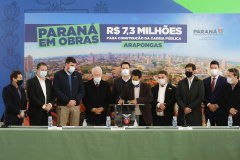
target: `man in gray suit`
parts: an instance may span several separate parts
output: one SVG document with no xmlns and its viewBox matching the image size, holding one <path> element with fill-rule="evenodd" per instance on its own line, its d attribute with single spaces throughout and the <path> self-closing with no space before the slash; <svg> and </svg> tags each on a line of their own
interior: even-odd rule
<svg viewBox="0 0 240 160">
<path fill-rule="evenodd" d="M 127 62 L 122 62 L 121 65 L 121 70 L 122 76 L 114 80 L 112 91 L 112 97 L 113 101 L 112 102 L 113 104 L 117 104 L 119 100 L 119 97 L 122 92 L 125 85 L 131 83 L 132 81 L 130 73 L 130 64 Z M 113 106 L 111 109 L 112 114 L 111 112 L 111 117 L 114 118 L 115 114 Z"/>
<path fill-rule="evenodd" d="M 202 109 L 201 105 L 204 99 L 204 85 L 202 80 L 198 79 L 195 75 L 196 66 L 194 64 L 190 63 L 186 65 L 185 70 L 186 78 L 180 81 L 179 81 L 177 89 L 176 96 L 177 103 L 179 107 L 178 116 L 178 124 L 179 126 L 183 125 L 185 120 L 186 120 L 186 125 L 195 126 L 202 126 Z"/>
</svg>

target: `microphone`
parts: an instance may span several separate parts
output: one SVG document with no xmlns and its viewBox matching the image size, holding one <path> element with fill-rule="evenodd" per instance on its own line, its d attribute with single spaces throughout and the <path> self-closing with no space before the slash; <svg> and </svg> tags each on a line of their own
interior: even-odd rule
<svg viewBox="0 0 240 160">
<path fill-rule="evenodd" d="M 188 127 L 186 123 L 186 114 L 184 112 L 184 125 L 183 123 L 182 127 Z"/>
<path fill-rule="evenodd" d="M 59 116 L 58 120 L 59 118 L 58 125 L 56 126 L 61 127 L 62 127 L 60 124 L 60 118 L 61 118 L 60 114 L 56 116 Z M 61 108 L 59 108 L 59 109 L 61 113 Z"/>
</svg>

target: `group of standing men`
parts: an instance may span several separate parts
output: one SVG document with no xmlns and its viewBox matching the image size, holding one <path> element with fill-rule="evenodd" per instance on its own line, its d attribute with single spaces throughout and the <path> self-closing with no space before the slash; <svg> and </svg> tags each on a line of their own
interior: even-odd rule
<svg viewBox="0 0 240 160">
<path fill-rule="evenodd" d="M 204 109 L 206 120 L 210 120 L 211 125 L 227 125 L 227 116 L 233 116 L 233 125 L 240 125 L 240 117 L 239 113 L 240 109 L 240 94 L 239 71 L 234 68 L 229 69 L 226 78 L 219 75 L 219 63 L 215 61 L 210 62 L 210 68 L 211 76 L 202 81 L 195 76 L 196 66 L 190 63 L 185 66 L 185 78 L 179 82 L 177 88 L 168 83 L 168 72 L 163 70 L 158 73 L 158 85 L 151 88 L 149 84 L 142 82 L 142 74 L 140 70 L 133 70 L 131 74 L 130 63 L 124 61 L 121 65 L 121 70 L 122 76 L 114 80 L 112 91 L 108 82 L 102 80 L 102 69 L 97 66 L 92 69 L 92 79 L 84 84 L 82 80 L 82 74 L 74 70 L 77 63 L 73 57 L 67 57 L 64 68 L 55 73 L 53 82 L 46 78 L 48 69 L 46 64 L 42 62 L 37 65 L 37 76 L 27 81 L 27 94 L 29 101 L 29 105 L 28 112 L 30 124 L 39 126 L 46 125 L 56 98 L 57 98 L 57 113 L 58 117 L 57 122 L 59 126 L 66 126 L 68 121 L 73 126 L 78 126 L 80 119 L 80 100 L 86 108 L 86 117 L 88 125 L 105 125 L 108 108 L 110 103 L 117 103 L 122 104 L 130 101 L 131 104 L 135 104 L 135 114 L 139 116 L 139 125 L 142 126 L 170 126 L 174 115 L 174 108 L 176 101 L 178 106 L 178 125 L 202 126 L 202 106 L 205 105 Z M 5 104 L 4 121 L 9 122 L 13 125 L 21 125 L 25 116 L 27 104 L 25 90 L 21 86 L 22 82 L 22 72 L 16 70 L 11 73 L 10 78 L 11 83 L 3 89 L 2 96 Z M 115 113 L 113 108 L 110 108 L 112 118 L 114 119 Z"/>
</svg>

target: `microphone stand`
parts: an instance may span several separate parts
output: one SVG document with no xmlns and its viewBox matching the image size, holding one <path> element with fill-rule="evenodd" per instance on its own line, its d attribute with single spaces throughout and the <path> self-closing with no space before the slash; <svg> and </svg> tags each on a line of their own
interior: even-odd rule
<svg viewBox="0 0 240 160">
<path fill-rule="evenodd" d="M 184 125 L 183 123 L 182 127 L 188 127 L 186 123 L 186 114 L 184 112 Z"/>
</svg>

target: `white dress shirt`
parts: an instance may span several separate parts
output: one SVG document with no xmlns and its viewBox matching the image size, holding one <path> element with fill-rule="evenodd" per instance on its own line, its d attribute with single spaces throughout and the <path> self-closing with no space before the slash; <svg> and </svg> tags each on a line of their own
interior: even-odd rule
<svg viewBox="0 0 240 160">
<path fill-rule="evenodd" d="M 123 76 L 122 79 L 124 82 L 128 82 L 130 80 L 131 76 L 128 76 L 130 77 L 126 80 L 123 79 Z"/>
<path fill-rule="evenodd" d="M 158 112 L 157 110 L 158 110 L 161 103 L 164 103 L 165 99 L 165 93 L 167 85 L 167 82 L 163 87 L 160 85 L 159 84 L 158 98 L 158 102 L 159 102 L 156 107 L 156 111 L 157 116 L 164 116 L 164 111 Z"/>
<path fill-rule="evenodd" d="M 41 79 L 37 76 L 38 79 L 43 92 L 45 99 L 45 104 L 47 103 L 47 99 L 46 86 L 45 77 L 44 80 Z M 44 105 L 42 107 L 44 110 L 46 107 L 46 105 Z M 52 108 L 52 105 L 53 104 L 49 103 L 51 106 Z"/>
<path fill-rule="evenodd" d="M 189 87 L 189 90 L 193 81 L 194 77 L 190 80 L 188 79 L 190 78 L 187 78 Z"/>
<path fill-rule="evenodd" d="M 140 87 L 134 87 L 134 99 L 140 98 L 139 97 L 140 91 Z M 135 115 L 142 115 L 140 110 L 139 105 L 135 105 Z"/>
</svg>

